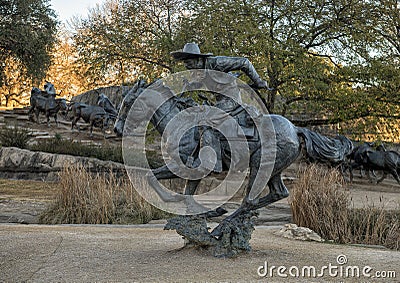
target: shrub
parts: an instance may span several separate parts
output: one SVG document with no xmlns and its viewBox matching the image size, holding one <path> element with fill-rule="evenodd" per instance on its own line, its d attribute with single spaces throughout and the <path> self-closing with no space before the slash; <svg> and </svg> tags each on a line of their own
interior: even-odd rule
<svg viewBox="0 0 400 283">
<path fill-rule="evenodd" d="M 31 146 L 30 149 L 36 151 L 40 151 L 52 153 L 97 158 L 101 160 L 108 160 L 121 163 L 124 163 L 124 159 L 121 146 L 118 146 L 109 144 L 105 144 L 101 146 L 86 144 L 68 139 L 64 139 L 57 133 L 54 138 L 40 141 L 36 144 Z M 156 151 L 146 151 L 146 157 L 149 164 L 150 168 L 156 168 L 164 165 L 162 159 Z M 134 159 L 135 166 L 143 166 L 147 163 L 143 160 L 139 160 L 143 155 L 138 153 L 135 149 L 130 152 L 125 152 L 126 158 L 128 159 Z"/>
<path fill-rule="evenodd" d="M 27 148 L 29 140 L 32 138 L 32 133 L 28 129 L 22 128 L 16 125 L 12 126 L 8 126 L 6 125 L 0 129 L 0 142 L 2 146 L 6 147 L 10 147 Z"/>
<path fill-rule="evenodd" d="M 378 207 L 374 205 L 367 205 L 362 208 L 357 208 L 351 207 L 351 197 L 344 183 L 341 175 L 337 170 L 331 169 L 324 169 L 316 165 L 312 165 L 301 171 L 300 170 L 299 180 L 294 186 L 289 200 L 292 210 L 293 220 L 297 225 L 307 227 L 315 231 L 325 239 L 334 241 L 338 243 L 352 243 L 376 245 L 382 245 L 395 250 L 400 250 L 400 208 L 393 210 L 386 210 L 383 204 Z"/>
<path fill-rule="evenodd" d="M 316 165 L 312 165 L 299 172 L 299 178 L 292 191 L 289 200 L 292 208 L 293 220 L 297 225 L 310 228 L 320 235 L 323 239 L 330 239 L 340 243 L 348 242 L 348 219 L 347 214 L 350 203 L 349 192 L 345 187 L 343 182 L 343 178 L 337 170 L 328 170 Z"/>
<path fill-rule="evenodd" d="M 384 205 L 377 207 L 373 205 L 366 205 L 364 208 L 358 209 L 357 208 L 349 209 L 349 226 L 351 238 L 351 243 L 358 243 L 374 245 L 382 245 L 391 249 L 400 250 L 400 209 L 394 210 L 386 210 Z"/>
<path fill-rule="evenodd" d="M 40 151 L 52 153 L 73 155 L 76 156 L 90 157 L 97 158 L 101 160 L 110 160 L 116 162 L 123 163 L 122 151 L 120 146 L 114 146 L 106 144 L 102 146 L 85 144 L 68 139 L 64 139 L 57 133 L 54 138 L 49 139 L 40 141 L 36 144 L 31 146 L 30 149 L 36 151 Z"/>
<path fill-rule="evenodd" d="M 128 179 L 117 180 L 112 173 L 94 176 L 86 171 L 81 165 L 64 168 L 60 175 L 60 190 L 55 200 L 40 216 L 40 222 L 47 224 L 133 224 L 146 223 L 153 219 L 159 219 L 165 217 L 167 214 L 149 204 L 137 193 Z"/>
</svg>

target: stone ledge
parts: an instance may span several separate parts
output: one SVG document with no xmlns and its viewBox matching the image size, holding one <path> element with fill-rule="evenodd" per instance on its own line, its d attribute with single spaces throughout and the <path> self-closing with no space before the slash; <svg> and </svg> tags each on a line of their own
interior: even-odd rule
<svg viewBox="0 0 400 283">
<path fill-rule="evenodd" d="M 81 164 L 92 173 L 103 173 L 113 172 L 118 177 L 126 174 L 124 164 L 122 164 L 110 161 L 105 161 L 94 158 L 49 153 L 32 151 L 13 147 L 2 147 L 0 150 L 0 178 L 7 178 L 31 180 L 50 181 L 58 181 L 58 174 L 64 167 L 72 165 Z"/>
</svg>

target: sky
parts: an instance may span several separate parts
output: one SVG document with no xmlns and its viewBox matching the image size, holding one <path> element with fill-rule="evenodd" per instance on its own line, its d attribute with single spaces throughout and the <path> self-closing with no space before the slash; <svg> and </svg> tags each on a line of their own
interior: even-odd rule
<svg viewBox="0 0 400 283">
<path fill-rule="evenodd" d="M 50 3 L 52 9 L 56 11 L 59 20 L 65 23 L 69 20 L 76 15 L 82 16 L 86 16 L 89 8 L 92 8 L 96 6 L 96 4 L 101 4 L 105 1 L 101 0 L 51 0 Z"/>
</svg>

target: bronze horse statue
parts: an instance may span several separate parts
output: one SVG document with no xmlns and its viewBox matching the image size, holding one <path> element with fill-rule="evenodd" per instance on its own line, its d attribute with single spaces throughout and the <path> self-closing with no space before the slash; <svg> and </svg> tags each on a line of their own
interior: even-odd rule
<svg viewBox="0 0 400 283">
<path fill-rule="evenodd" d="M 47 121 L 47 126 L 50 127 L 50 117 L 53 117 L 57 127 L 58 127 L 58 120 L 57 118 L 58 112 L 67 110 L 67 106 L 66 99 L 62 98 L 55 98 L 55 94 L 48 94 L 47 92 L 43 91 L 38 88 L 34 87 L 31 91 L 30 102 L 30 107 L 28 113 L 28 115 L 32 121 L 33 119 L 33 113 L 35 114 L 37 123 L 40 124 L 39 117 L 39 113 L 44 113 L 46 117 Z"/>
<path fill-rule="evenodd" d="M 249 160 L 248 166 L 249 170 L 249 175 L 246 193 L 241 205 L 234 213 L 229 216 L 211 233 L 218 238 L 222 233 L 220 228 L 223 223 L 232 219 L 242 213 L 259 209 L 289 196 L 289 192 L 282 180 L 281 173 L 298 158 L 302 151 L 302 142 L 309 159 L 334 165 L 340 165 L 346 156 L 351 153 L 353 146 L 352 142 L 344 136 L 339 136 L 335 139 L 326 137 L 305 128 L 297 127 L 284 117 L 279 115 L 262 115 L 260 125 L 267 125 L 275 130 L 272 134 L 270 130 L 265 131 L 268 135 L 263 136 L 263 129 L 258 129 L 261 138 L 253 140 L 248 140 Z M 158 82 L 147 85 L 145 81 L 141 80 L 136 82 L 132 89 L 125 95 L 114 129 L 115 133 L 120 136 L 129 135 L 132 130 L 141 119 L 149 119 L 159 133 L 163 134 L 169 122 L 184 109 L 184 104 L 189 101 L 182 100 L 179 96 L 175 96 L 169 88 Z M 193 167 L 198 166 L 201 162 L 198 157 L 199 149 L 200 131 L 199 127 L 192 127 L 186 131 L 179 141 L 179 157 L 185 165 L 190 158 L 194 156 Z M 145 90 L 152 88 L 154 84 L 158 85 L 153 88 L 164 98 L 162 104 L 154 105 L 155 113 L 145 113 L 147 108 L 133 107 L 134 115 L 127 115 L 135 101 L 144 96 L 147 104 L 157 103 L 157 98 L 153 99 L 149 94 L 140 96 Z M 151 170 L 157 180 L 179 178 L 167 165 Z M 181 194 L 170 194 L 155 185 L 153 187 L 161 199 L 165 201 L 177 202 L 182 201 Z M 260 193 L 264 188 L 258 188 L 255 195 L 252 191 L 253 186 L 258 186 L 257 179 L 257 174 L 267 176 L 266 184 L 269 188 L 269 193 L 262 197 Z M 187 180 L 184 195 L 194 195 L 201 179 Z M 225 158 L 224 163 L 229 167 L 230 148 L 227 141 L 221 140 Z M 263 160 L 263 148 L 268 152 L 274 152 L 274 160 Z M 215 216 L 220 215 L 227 211 L 221 209 L 213 211 L 208 215 Z M 135 116 L 136 121 L 126 125 L 128 116 Z M 190 101 L 186 104 L 194 105 L 194 101 Z M 267 169 L 271 170 L 267 175 Z M 270 165 L 265 165 L 266 161 Z"/>
<path fill-rule="evenodd" d="M 381 170 L 383 173 L 382 177 L 377 179 L 375 183 L 380 183 L 385 179 L 388 174 L 391 174 L 396 181 L 400 184 L 400 155 L 398 152 L 390 150 L 386 150 L 384 146 L 380 145 L 375 148 L 373 143 L 366 142 L 356 147 L 352 154 L 354 161 L 350 166 L 351 181 L 353 176 L 351 169 L 361 167 L 365 169 L 371 182 L 370 171 L 374 174 L 374 170 Z"/>
</svg>

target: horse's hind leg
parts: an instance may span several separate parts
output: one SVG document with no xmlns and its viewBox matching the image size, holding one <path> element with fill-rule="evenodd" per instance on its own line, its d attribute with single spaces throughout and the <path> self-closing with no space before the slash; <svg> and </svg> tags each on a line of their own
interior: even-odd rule
<svg viewBox="0 0 400 283">
<path fill-rule="evenodd" d="M 79 115 L 78 117 L 74 117 L 71 124 L 71 132 L 73 129 L 75 125 L 76 127 L 77 122 L 80 118 Z M 79 131 L 80 131 L 79 127 L 78 130 Z"/>
<path fill-rule="evenodd" d="M 272 177 L 268 182 L 269 192 L 266 196 L 256 199 L 258 201 L 244 201 L 241 207 L 243 209 L 239 209 L 233 214 L 231 216 L 238 213 L 241 213 L 241 211 L 257 210 L 258 209 L 266 206 L 280 200 L 289 196 L 289 192 L 282 180 L 280 173 Z"/>
<path fill-rule="evenodd" d="M 54 115 L 54 120 L 56 124 L 56 128 L 57 127 L 59 126 L 57 114 L 56 112 Z"/>
<path fill-rule="evenodd" d="M 387 174 L 384 170 L 381 178 L 377 180 L 377 184 L 381 182 L 386 178 Z M 392 174 L 394 177 L 393 173 Z"/>
<path fill-rule="evenodd" d="M 394 170 L 391 170 L 391 173 L 397 182 L 400 184 L 400 179 L 396 169 L 392 169 Z"/>
<path fill-rule="evenodd" d="M 171 193 L 166 191 L 159 182 L 158 180 L 165 179 L 170 179 L 179 177 L 177 176 L 169 169 L 167 165 L 152 170 L 152 172 L 147 173 L 147 177 L 146 175 L 147 180 L 150 185 L 161 199 L 166 202 L 179 202 L 185 200 L 185 198 L 183 195 L 175 193 L 171 194 Z"/>
<path fill-rule="evenodd" d="M 276 174 L 278 175 L 273 176 L 268 183 L 268 184 L 270 191 L 266 196 L 259 199 L 258 203 L 254 205 L 251 209 L 254 210 L 261 208 L 273 203 L 289 196 L 289 192 L 283 182 L 280 174 Z"/>
</svg>

